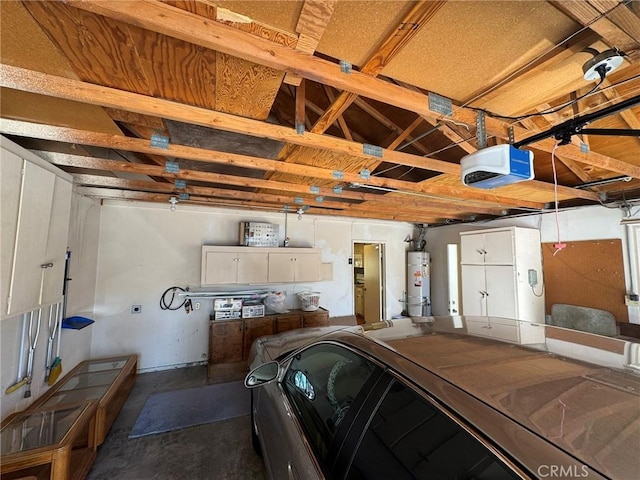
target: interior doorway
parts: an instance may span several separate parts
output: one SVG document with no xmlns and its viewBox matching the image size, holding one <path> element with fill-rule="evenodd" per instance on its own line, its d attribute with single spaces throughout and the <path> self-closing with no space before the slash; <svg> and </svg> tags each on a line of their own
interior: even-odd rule
<svg viewBox="0 0 640 480">
<path fill-rule="evenodd" d="M 385 263 L 384 256 L 384 243 L 372 243 L 354 242 L 353 249 L 354 254 L 353 263 L 354 305 L 354 313 L 359 324 L 377 322 L 383 320 L 385 308 L 384 267 Z"/>
</svg>

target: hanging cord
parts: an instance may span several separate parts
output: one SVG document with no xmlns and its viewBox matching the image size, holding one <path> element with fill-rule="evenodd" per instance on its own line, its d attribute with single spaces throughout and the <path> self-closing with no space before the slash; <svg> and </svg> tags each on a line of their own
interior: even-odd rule
<svg viewBox="0 0 640 480">
<path fill-rule="evenodd" d="M 173 304 L 176 299 L 176 291 L 185 292 L 189 290 L 176 286 L 174 286 L 167 289 L 162 295 L 160 299 L 160 308 L 163 310 L 167 310 L 174 311 L 178 310 L 184 306 L 188 314 L 191 310 L 191 300 L 185 297 L 185 299 L 178 306 L 173 306 Z M 170 297 L 167 295 L 171 294 Z"/>
<path fill-rule="evenodd" d="M 553 257 L 566 246 L 561 243 L 560 234 L 559 218 L 558 199 L 558 184 L 556 167 L 555 158 L 555 152 L 560 144 L 558 142 L 553 148 L 551 157 L 554 183 L 554 210 L 556 227 L 557 235 L 557 242 L 554 246 L 556 249 L 553 254 Z"/>
</svg>

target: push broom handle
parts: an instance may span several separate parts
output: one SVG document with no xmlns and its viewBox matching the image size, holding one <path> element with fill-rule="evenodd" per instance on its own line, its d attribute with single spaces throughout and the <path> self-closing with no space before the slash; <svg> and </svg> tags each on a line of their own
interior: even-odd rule
<svg viewBox="0 0 640 480">
<path fill-rule="evenodd" d="M 20 350 L 20 354 L 18 362 L 17 374 L 17 378 L 16 383 L 18 383 L 24 378 L 22 374 L 23 369 L 24 365 L 24 345 L 26 337 L 27 323 L 27 312 L 23 316 L 23 320 L 21 337 Z"/>
</svg>

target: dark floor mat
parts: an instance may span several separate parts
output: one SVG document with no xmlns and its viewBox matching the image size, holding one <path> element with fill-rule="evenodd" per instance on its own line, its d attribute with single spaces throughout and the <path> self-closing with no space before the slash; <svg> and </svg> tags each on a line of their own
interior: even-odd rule
<svg viewBox="0 0 640 480">
<path fill-rule="evenodd" d="M 250 414 L 250 392 L 244 386 L 242 381 L 226 383 L 166 392 L 150 395 L 136 421 L 128 438 L 133 438 L 176 430 L 188 427 L 210 423 Z"/>
</svg>

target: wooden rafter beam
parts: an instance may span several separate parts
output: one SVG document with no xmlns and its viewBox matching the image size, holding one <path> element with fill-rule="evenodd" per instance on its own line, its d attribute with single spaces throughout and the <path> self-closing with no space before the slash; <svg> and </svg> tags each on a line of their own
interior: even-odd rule
<svg viewBox="0 0 640 480">
<path fill-rule="evenodd" d="M 83 156 L 41 151 L 35 153 L 60 167 L 73 167 L 96 171 L 132 173 L 150 176 L 158 176 L 175 181 L 176 179 L 234 186 L 256 188 L 278 192 L 280 198 L 287 198 L 290 204 L 295 197 L 310 198 L 309 204 L 314 204 L 317 194 L 311 194 L 307 186 L 282 182 L 233 176 L 187 169 L 182 169 L 177 173 L 167 173 L 163 167 L 152 166 Z M 363 193 L 345 190 L 338 196 L 343 200 L 352 200 L 347 204 L 354 207 L 359 205 L 366 209 L 370 205 L 383 203 L 396 210 L 401 206 L 411 209 L 428 210 L 432 212 L 438 212 L 443 216 L 454 216 L 458 213 L 465 214 L 471 211 L 482 214 L 500 216 L 506 214 L 505 210 L 467 202 L 454 202 L 432 198 L 423 198 L 414 196 L 382 195 Z M 96 178 L 107 179 L 91 186 L 119 186 L 124 188 L 125 184 L 115 184 L 115 178 L 92 175 L 92 181 L 96 183 Z M 326 198 L 333 198 L 337 196 L 331 189 L 321 187 L 318 193 Z M 227 195 L 243 198 L 249 191 L 226 189 Z M 187 193 L 204 194 L 199 188 L 187 184 Z M 157 187 L 169 191 L 170 187 L 165 184 Z M 89 177 L 75 175 L 83 180 Z M 336 207 L 339 202 L 333 202 Z M 348 203 L 342 202 L 343 207 Z"/>
<path fill-rule="evenodd" d="M 361 73 L 374 77 L 378 76 L 384 68 L 415 36 L 429 21 L 445 3 L 445 1 L 421 1 L 416 3 L 399 24 L 381 44 L 360 70 Z M 348 91 L 343 91 L 332 103 L 326 111 L 317 121 L 312 130 L 315 133 L 324 133 L 356 99 L 357 95 Z"/>
<path fill-rule="evenodd" d="M 81 186 L 124 189 L 131 191 L 164 193 L 176 196 L 180 193 L 187 193 L 191 196 L 197 196 L 278 204 L 283 207 L 295 205 L 294 196 L 290 195 L 251 192 L 229 189 L 187 185 L 185 189 L 177 189 L 171 184 L 142 180 L 131 180 L 107 176 L 83 174 L 74 174 L 74 184 Z M 380 200 L 358 204 L 327 200 L 318 203 L 312 196 L 301 197 L 306 205 L 327 209 L 342 210 L 367 211 L 373 209 L 383 214 L 397 213 L 398 209 L 394 204 Z M 422 214 L 430 216 L 438 216 L 443 218 L 462 219 L 469 217 L 469 212 L 457 212 L 453 210 L 446 211 L 436 208 L 425 202 L 421 205 L 404 205 L 403 214 L 413 215 Z"/>
<path fill-rule="evenodd" d="M 294 203 L 294 196 L 252 192 L 221 188 L 188 185 L 183 189 L 177 189 L 174 184 L 142 180 L 133 180 L 99 175 L 79 174 L 73 174 L 75 184 L 86 186 L 94 186 L 153 192 L 162 192 L 176 195 L 183 192 L 191 195 L 248 200 L 259 202 L 271 202 L 285 205 Z M 340 209 L 349 208 L 352 204 L 348 202 L 324 201 L 318 206 Z M 305 197 L 307 205 L 316 203 L 310 193 Z"/>
<path fill-rule="evenodd" d="M 419 116 L 408 126 L 398 135 L 392 134 L 394 138 L 384 146 L 390 150 L 394 150 L 404 142 L 410 135 L 423 121 L 422 117 Z"/>
<path fill-rule="evenodd" d="M 306 114 L 305 110 L 306 102 L 306 83 L 302 78 L 295 90 L 295 128 L 300 134 L 304 132 L 306 128 Z"/>
<path fill-rule="evenodd" d="M 589 1 L 556 0 L 551 3 L 564 13 L 595 32 L 612 47 L 617 47 L 629 54 L 633 53 L 637 54 L 640 44 L 640 37 L 636 36 L 640 31 L 640 19 L 632 12 L 627 10 L 623 2 L 604 0 Z"/>
<path fill-rule="evenodd" d="M 86 145 L 143 153 L 154 153 L 159 150 L 145 140 L 60 127 L 47 126 L 5 119 L 0 119 L 0 132 L 7 134 L 47 140 Z M 311 166 L 287 163 L 278 161 L 171 144 L 163 153 L 171 157 L 210 163 L 224 164 L 253 169 L 258 169 L 327 180 L 335 180 L 334 170 Z M 370 177 L 367 184 L 404 191 L 448 197 L 455 199 L 466 199 L 489 203 L 501 207 L 515 207 L 542 208 L 541 203 L 507 198 L 466 187 L 452 187 L 427 183 L 415 183 L 379 177 Z M 342 183 L 363 183 L 360 175 L 355 173 L 343 172 Z M 251 180 L 247 178 L 245 184 Z"/>
<path fill-rule="evenodd" d="M 353 137 L 345 120 L 341 114 L 337 119 L 339 124 L 340 129 L 342 130 L 343 134 L 348 141 L 353 141 Z M 329 100 L 329 102 L 333 103 L 335 99 L 335 96 L 329 87 L 323 84 L 323 88 Z"/>
<path fill-rule="evenodd" d="M 160 33 L 283 71 L 296 73 L 305 78 L 331 86 L 437 119 L 443 117 L 440 113 L 429 109 L 427 96 L 359 72 L 343 73 L 337 64 L 298 52 L 291 48 L 237 30 L 217 22 L 213 22 L 157 1 L 149 0 L 106 2 L 95 0 L 67 0 L 73 6 Z M 593 152 L 584 155 L 574 144 L 563 147 L 567 155 L 586 163 L 640 179 L 640 168 Z M 502 121 L 488 117 L 485 122 L 487 134 L 502 139 L 509 139 L 509 125 Z M 472 126 L 476 124 L 477 112 L 469 108 L 456 107 L 449 119 Z M 536 148 L 551 152 L 556 145 L 552 138 L 536 142 Z M 516 141 L 529 136 L 524 129 L 515 127 Z"/>
<path fill-rule="evenodd" d="M 398 213 L 384 214 L 374 211 L 355 211 L 332 209 L 316 207 L 311 207 L 305 212 L 310 214 L 375 219 L 416 223 L 436 223 L 443 217 L 425 215 L 422 211 L 411 214 Z M 93 187 L 78 187 L 77 192 L 82 195 L 95 198 L 166 203 L 171 195 L 166 193 L 154 193 L 107 188 Z M 181 200 L 178 204 L 206 205 L 210 206 L 235 208 L 242 207 L 249 207 L 253 209 L 264 209 L 274 211 L 283 211 L 282 204 L 263 202 L 258 203 L 246 200 L 228 199 L 221 199 L 202 196 L 193 196 L 186 200 Z"/>
<path fill-rule="evenodd" d="M 394 132 L 399 135 L 403 134 L 404 129 L 391 120 L 374 107 L 366 100 L 363 98 L 355 98 L 354 103 L 366 113 L 383 125 Z M 413 147 L 420 152 L 426 155 L 430 152 L 425 146 L 418 142 L 413 143 Z M 406 140 L 413 140 L 412 136 L 408 136 Z"/>
<path fill-rule="evenodd" d="M 640 129 L 640 118 L 636 115 L 632 109 L 627 109 L 619 112 L 619 114 L 628 126 L 633 129 Z M 605 79 L 603 83 L 603 88 L 602 92 L 607 99 L 613 101 L 621 97 L 617 93 L 615 88 L 612 87 L 609 81 Z M 635 139 L 640 143 L 640 139 Z"/>
<path fill-rule="evenodd" d="M 232 132 L 273 139 L 297 145 L 329 150 L 378 161 L 380 158 L 364 153 L 364 145 L 345 140 L 307 132 L 303 135 L 298 134 L 296 130 L 269 123 L 156 98 L 37 72 L 7 65 L 0 64 L 0 86 L 107 107 L 126 109 L 138 113 L 156 115 L 161 114 L 163 118 Z M 455 175 L 460 173 L 459 165 L 439 160 L 388 150 L 384 150 L 383 159 L 391 162 Z"/>
<path fill-rule="evenodd" d="M 315 51 L 333 14 L 337 0 L 305 0 L 295 30 L 299 35 L 295 49 L 312 56 Z M 284 82 L 295 86 L 299 85 L 302 78 L 298 75 L 290 73 L 285 75 Z"/>
<path fill-rule="evenodd" d="M 331 137 L 307 133 L 299 135 L 295 130 L 267 123 L 146 96 L 22 69 L 0 64 L 0 86 L 19 89 L 98 105 L 125 109 L 140 113 L 155 115 L 162 111 L 163 117 L 187 123 L 284 141 L 290 143 L 335 151 L 371 159 L 378 162 L 382 159 L 390 162 L 418 168 L 434 170 L 460 176 L 460 165 L 390 150 L 383 150 L 382 157 L 365 154 L 363 145 Z M 294 165 L 263 159 L 251 160 L 254 164 L 253 168 L 303 175 L 303 168 L 311 169 L 316 168 Z M 490 194 L 481 193 L 474 189 L 460 187 L 456 192 L 450 191 L 449 196 L 481 200 L 485 198 L 498 198 L 497 202 L 506 205 L 514 205 L 514 200 Z M 582 198 L 592 200 L 598 200 L 592 193 L 566 187 L 559 187 L 559 192 L 567 198 Z M 12 123 L 18 130 L 29 129 L 35 137 L 40 130 L 23 121 L 22 126 Z M 548 186 L 542 182 L 530 181 L 529 184 L 548 192 Z M 73 128 L 64 133 L 60 131 L 61 139 L 68 133 L 74 135 Z M 143 153 L 158 154 L 157 148 Z M 222 154 L 223 158 L 229 159 L 231 154 Z M 637 171 L 640 177 L 640 167 L 634 167 Z M 422 188 L 436 188 L 430 185 Z M 107 143 L 104 147 L 111 148 Z M 329 179 L 325 174 L 322 178 Z M 53 129 L 62 127 L 49 127 Z"/>
</svg>

